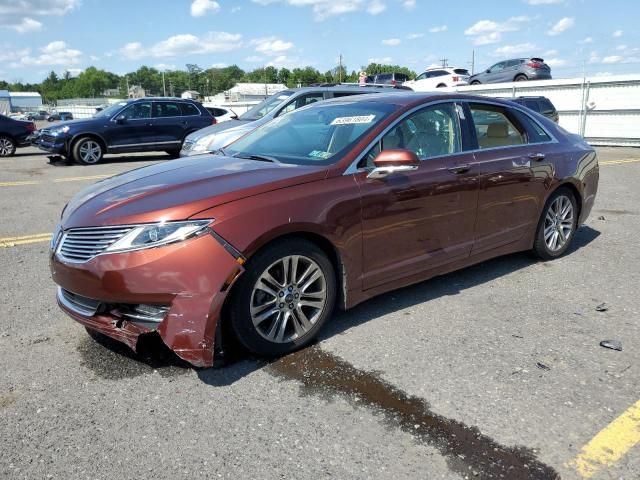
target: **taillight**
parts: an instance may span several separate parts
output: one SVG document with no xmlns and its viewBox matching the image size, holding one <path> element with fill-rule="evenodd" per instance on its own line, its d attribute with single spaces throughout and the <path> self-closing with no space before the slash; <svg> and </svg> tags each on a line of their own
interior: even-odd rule
<svg viewBox="0 0 640 480">
<path fill-rule="evenodd" d="M 29 132 L 32 132 L 36 130 L 36 127 L 34 123 L 27 123 L 26 127 Z"/>
<path fill-rule="evenodd" d="M 395 81 L 397 80 L 393 79 L 391 81 L 391 85 L 395 86 L 397 82 Z"/>
<path fill-rule="evenodd" d="M 214 125 L 218 122 L 217 121 L 215 117 L 212 117 L 212 125 Z"/>
<path fill-rule="evenodd" d="M 527 63 L 527 67 L 528 66 L 532 68 L 537 69 L 543 68 L 543 66 L 541 63 L 535 62 L 529 62 L 531 63 Z"/>
<path fill-rule="evenodd" d="M 453 82 L 458 82 L 460 78 L 457 76 L 453 76 L 452 79 Z"/>
</svg>

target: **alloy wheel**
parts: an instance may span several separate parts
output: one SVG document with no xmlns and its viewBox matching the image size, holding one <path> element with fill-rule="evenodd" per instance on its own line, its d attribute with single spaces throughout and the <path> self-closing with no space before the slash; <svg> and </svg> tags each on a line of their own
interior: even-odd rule
<svg viewBox="0 0 640 480">
<path fill-rule="evenodd" d="M 0 138 L 0 156 L 6 156 L 10 155 L 13 151 L 14 147 L 12 141 L 7 138 Z"/>
<path fill-rule="evenodd" d="M 80 145 L 79 150 L 79 154 L 81 159 L 83 163 L 92 164 L 96 163 L 100 160 L 102 151 L 100 145 L 96 142 L 92 140 L 87 140 Z"/>
<path fill-rule="evenodd" d="M 260 275 L 253 288 L 251 295 L 250 314 L 255 329 L 264 338 L 273 343 L 287 343 L 302 337 L 311 330 L 320 317 L 327 304 L 327 284 L 324 272 L 316 262 L 308 257 L 300 255 L 291 255 L 282 258 L 273 263 Z"/>
<path fill-rule="evenodd" d="M 556 252 L 562 249 L 567 243 L 573 233 L 574 223 L 574 209 L 571 201 L 566 195 L 561 195 L 553 200 L 549 207 L 545 216 L 544 225 L 544 240 L 547 247 L 551 252 Z"/>
</svg>

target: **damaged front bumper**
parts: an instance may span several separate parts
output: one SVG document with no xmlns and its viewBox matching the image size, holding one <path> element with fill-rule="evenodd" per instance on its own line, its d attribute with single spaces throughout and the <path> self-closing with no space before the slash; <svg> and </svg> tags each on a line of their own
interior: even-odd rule
<svg viewBox="0 0 640 480">
<path fill-rule="evenodd" d="M 50 261 L 53 280 L 58 286 L 57 303 L 68 315 L 83 325 L 124 343 L 135 351 L 141 335 L 157 332 L 168 347 L 184 360 L 200 368 L 213 366 L 215 334 L 224 301 L 233 282 L 243 271 L 243 257 L 234 254 L 231 248 L 212 232 L 180 243 L 136 251 L 99 255 L 84 263 L 68 263 L 52 253 Z"/>
</svg>

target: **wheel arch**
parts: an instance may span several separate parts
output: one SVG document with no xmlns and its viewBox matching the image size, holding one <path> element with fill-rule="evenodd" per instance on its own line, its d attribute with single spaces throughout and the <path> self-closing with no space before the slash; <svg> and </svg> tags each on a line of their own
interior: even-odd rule
<svg viewBox="0 0 640 480">
<path fill-rule="evenodd" d="M 561 189 L 566 189 L 570 190 L 573 194 L 576 201 L 577 208 L 578 210 L 577 215 L 579 219 L 582 213 L 582 208 L 583 202 L 582 195 L 578 187 L 570 180 L 566 180 L 558 184 L 552 189 L 549 192 L 546 198 L 544 205 L 548 202 L 549 198 L 556 192 Z"/>
<path fill-rule="evenodd" d="M 104 139 L 100 135 L 93 132 L 84 132 L 86 133 L 81 133 L 74 135 L 70 141 L 68 146 L 68 150 L 69 154 L 72 154 L 72 151 L 75 145 L 80 139 L 88 137 L 94 139 L 99 143 L 103 150 L 103 154 L 107 152 L 108 148 L 106 143 Z"/>
</svg>

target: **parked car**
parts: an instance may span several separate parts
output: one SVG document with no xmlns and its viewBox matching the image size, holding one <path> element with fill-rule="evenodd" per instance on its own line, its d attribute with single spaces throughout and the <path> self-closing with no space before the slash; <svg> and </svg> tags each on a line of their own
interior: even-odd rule
<svg viewBox="0 0 640 480">
<path fill-rule="evenodd" d="M 6 157 L 14 155 L 16 148 L 29 146 L 30 142 L 26 139 L 35 131 L 35 124 L 31 122 L 13 119 L 3 115 L 0 115 L 0 157 Z"/>
<path fill-rule="evenodd" d="M 408 87 L 415 91 L 420 92 L 430 91 L 436 88 L 462 86 L 467 85 L 470 75 L 467 69 L 461 68 L 444 67 L 442 68 L 433 68 L 429 69 L 417 76 L 415 80 L 408 80 L 402 84 Z"/>
<path fill-rule="evenodd" d="M 381 73 L 367 76 L 366 83 L 369 83 L 383 85 L 401 85 L 409 80 L 409 76 L 405 74 L 401 73 L 391 72 L 393 73 Z"/>
<path fill-rule="evenodd" d="M 49 112 L 48 112 L 44 110 L 41 110 L 37 112 L 31 112 L 27 114 L 27 120 L 34 121 L 39 121 L 46 120 L 50 116 Z"/>
<path fill-rule="evenodd" d="M 221 123 L 230 120 L 234 120 L 238 118 L 238 115 L 231 109 L 226 107 L 216 106 L 204 106 L 211 114 L 216 119 L 216 123 Z"/>
<path fill-rule="evenodd" d="M 464 95 L 398 93 L 335 99 L 293 111 L 252 131 L 228 147 L 223 155 L 188 158 L 129 171 L 82 190 L 66 205 L 51 244 L 51 269 L 60 308 L 87 328 L 115 338 L 135 349 L 139 337 L 155 331 L 177 355 L 196 366 L 212 366 L 216 332 L 222 321 L 250 351 L 267 356 L 283 355 L 311 343 L 337 306 L 347 309 L 373 296 L 494 257 L 528 249 L 544 259 L 554 259 L 568 251 L 577 229 L 593 208 L 600 172 L 593 147 L 545 118 L 511 102 Z"/>
<path fill-rule="evenodd" d="M 216 122 L 211 115 L 202 105 L 191 100 L 158 98 L 144 98 L 120 102 L 102 110 L 90 118 L 61 123 L 41 131 L 37 146 L 43 150 L 70 158 L 81 164 L 94 164 L 99 162 L 105 153 L 123 153 L 153 151 L 164 151 L 173 156 L 178 156 L 184 138 L 192 132 Z"/>
<path fill-rule="evenodd" d="M 367 87 L 360 87 L 352 85 L 338 85 L 327 87 L 307 87 L 285 90 L 271 96 L 252 108 L 237 119 L 212 126 L 193 133 L 186 138 L 179 156 L 186 156 L 199 155 L 218 150 L 230 144 L 247 133 L 257 128 L 272 119 L 301 107 L 322 100 L 360 94 L 376 93 L 382 89 Z"/>
<path fill-rule="evenodd" d="M 551 70 L 542 58 L 532 57 L 534 58 L 522 58 L 503 61 L 495 64 L 485 71 L 471 76 L 469 80 L 469 84 L 474 85 L 485 83 L 496 83 L 517 81 L 538 80 L 546 80 L 551 79 Z"/>
<path fill-rule="evenodd" d="M 524 106 L 547 117 L 556 123 L 559 123 L 559 115 L 554 105 L 547 97 L 541 96 L 519 96 L 521 97 L 509 98 L 503 98 L 504 100 L 508 100 Z"/>
<path fill-rule="evenodd" d="M 73 120 L 73 116 L 71 112 L 56 112 L 58 113 L 53 113 L 48 116 L 47 119 L 48 122 Z"/>
</svg>

